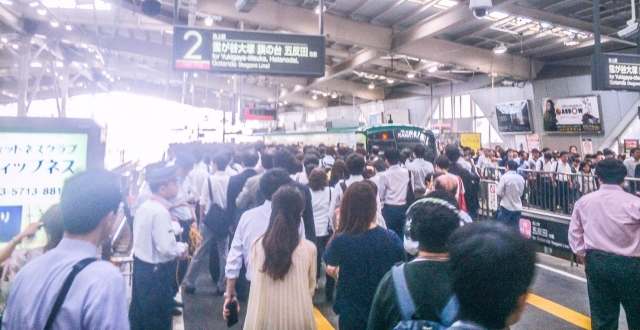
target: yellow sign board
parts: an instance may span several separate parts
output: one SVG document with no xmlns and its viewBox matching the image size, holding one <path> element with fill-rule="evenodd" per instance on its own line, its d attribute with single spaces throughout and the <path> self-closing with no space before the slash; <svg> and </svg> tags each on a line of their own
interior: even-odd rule
<svg viewBox="0 0 640 330">
<path fill-rule="evenodd" d="M 481 148 L 481 134 L 479 133 L 461 133 L 460 136 L 460 144 L 465 147 L 468 147 L 475 151 L 476 151 Z"/>
</svg>

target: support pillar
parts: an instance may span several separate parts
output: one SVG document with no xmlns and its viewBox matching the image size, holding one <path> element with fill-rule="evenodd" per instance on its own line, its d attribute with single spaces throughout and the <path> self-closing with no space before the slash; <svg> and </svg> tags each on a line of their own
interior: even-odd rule
<svg viewBox="0 0 640 330">
<path fill-rule="evenodd" d="M 18 111 L 17 113 L 18 117 L 26 117 L 28 109 L 27 107 L 28 85 L 30 66 L 30 60 L 31 58 L 30 53 L 31 43 L 30 45 L 31 35 L 22 35 L 20 38 L 19 50 L 20 54 L 19 64 L 18 87 L 18 97 L 17 101 Z"/>
</svg>

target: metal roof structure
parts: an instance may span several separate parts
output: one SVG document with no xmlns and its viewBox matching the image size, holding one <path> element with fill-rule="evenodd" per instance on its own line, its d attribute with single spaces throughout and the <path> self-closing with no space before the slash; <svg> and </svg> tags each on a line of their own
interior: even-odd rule
<svg viewBox="0 0 640 330">
<path fill-rule="evenodd" d="M 140 0 L 0 0 L 0 103 L 13 102 L 20 93 L 20 83 L 28 80 L 27 100 L 60 96 L 62 89 L 69 95 L 107 91 L 127 91 L 158 96 L 199 106 L 230 108 L 236 79 L 241 84 L 243 99 L 250 101 L 265 100 L 286 102 L 285 108 L 320 107 L 342 104 L 357 104 L 389 98 L 428 95 L 429 86 L 465 83 L 475 75 L 491 75 L 514 81 L 526 81 L 542 77 L 584 74 L 590 71 L 589 57 L 593 52 L 592 4 L 587 0 L 493 0 L 493 8 L 485 18 L 477 19 L 470 13 L 468 0 L 325 0 L 326 76 L 315 79 L 253 75 L 187 74 L 170 70 L 175 4 L 173 0 L 161 0 L 162 8 L 160 15 L 150 17 L 142 13 Z M 241 12 L 236 9 L 234 0 L 179 0 L 176 21 L 179 25 L 210 26 L 220 28 L 318 34 L 318 0 L 259 0 L 250 12 Z M 621 39 L 617 35 L 632 15 L 629 0 L 600 0 L 604 51 L 619 51 L 636 47 L 636 40 Z M 492 50 L 502 44 L 508 51 L 498 55 Z M 26 73 L 19 70 L 21 61 L 31 67 Z"/>
</svg>

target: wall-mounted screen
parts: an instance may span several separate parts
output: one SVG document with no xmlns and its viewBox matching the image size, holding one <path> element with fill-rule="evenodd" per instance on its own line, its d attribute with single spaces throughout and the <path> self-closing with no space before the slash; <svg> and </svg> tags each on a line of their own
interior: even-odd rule
<svg viewBox="0 0 640 330">
<path fill-rule="evenodd" d="M 545 132 L 557 132 L 598 133 L 602 132 L 603 128 L 601 120 L 602 116 L 598 96 L 586 96 L 582 97 L 557 99 L 542 98 L 543 127 Z"/>
<path fill-rule="evenodd" d="M 531 125 L 529 107 L 527 100 L 501 103 L 496 104 L 496 111 L 498 123 L 498 131 L 501 133 L 528 133 L 532 132 Z"/>
<path fill-rule="evenodd" d="M 263 120 L 270 121 L 277 120 L 278 103 L 274 102 L 251 102 L 245 104 L 242 114 L 242 118 L 244 121 L 249 120 Z"/>
</svg>

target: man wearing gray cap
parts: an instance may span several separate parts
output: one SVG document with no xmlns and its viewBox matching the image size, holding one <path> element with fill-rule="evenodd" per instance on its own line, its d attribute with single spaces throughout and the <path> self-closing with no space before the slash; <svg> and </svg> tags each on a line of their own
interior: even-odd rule
<svg viewBox="0 0 640 330">
<path fill-rule="evenodd" d="M 176 175 L 178 168 L 174 166 L 152 169 L 145 178 L 153 195 L 140 205 L 135 214 L 133 229 L 133 240 L 134 260 L 132 298 L 129 315 L 132 330 L 149 329 L 168 330 L 172 328 L 173 292 L 173 284 L 175 280 L 175 260 L 187 258 L 188 244 L 176 241 L 175 234 L 171 224 L 172 216 L 169 211 L 172 204 L 168 201 L 176 198 L 180 189 Z"/>
</svg>

